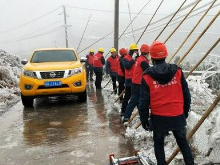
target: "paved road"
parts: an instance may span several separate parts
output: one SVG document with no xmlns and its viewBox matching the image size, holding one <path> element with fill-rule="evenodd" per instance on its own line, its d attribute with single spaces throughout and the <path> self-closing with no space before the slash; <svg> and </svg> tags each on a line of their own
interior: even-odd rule
<svg viewBox="0 0 220 165">
<path fill-rule="evenodd" d="M 73 98 L 62 98 L 37 99 L 33 108 L 24 108 L 20 102 L 14 106 L 8 111 L 0 116 L 0 165 L 37 165 L 41 164 L 48 165 L 66 165 L 70 164 L 79 165 L 104 165 L 108 164 L 108 154 L 113 153 L 118 157 L 128 156 L 133 155 L 134 151 L 131 142 L 124 137 L 124 130 L 117 112 L 112 106 L 112 100 L 110 101 L 108 97 L 109 92 L 104 90 L 96 92 L 92 84 L 88 84 L 88 99 L 87 103 L 79 103 Z"/>
</svg>

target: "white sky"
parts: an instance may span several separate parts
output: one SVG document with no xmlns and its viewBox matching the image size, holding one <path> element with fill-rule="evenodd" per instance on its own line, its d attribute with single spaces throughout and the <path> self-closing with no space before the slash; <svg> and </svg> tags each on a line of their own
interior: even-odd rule
<svg viewBox="0 0 220 165">
<path fill-rule="evenodd" d="M 61 5 L 67 6 L 66 10 L 68 15 L 67 19 L 69 35 L 69 43 L 70 47 L 77 48 L 81 37 L 89 17 L 92 14 L 91 20 L 87 29 L 83 40 L 80 46 L 79 50 L 81 50 L 99 39 L 114 30 L 113 29 L 114 13 L 109 11 L 114 11 L 114 0 L 36 0 L 0 0 L 0 49 L 3 49 L 10 53 L 18 55 L 23 58 L 28 58 L 34 49 L 45 47 L 65 47 L 64 30 L 64 23 Z M 128 1 L 129 3 L 133 18 L 148 1 L 149 0 L 120 0 L 120 32 L 124 31 L 130 21 L 130 17 L 128 11 Z M 171 52 L 180 45 L 187 33 L 185 31 L 191 30 L 201 16 L 201 15 L 185 21 L 176 34 L 171 38 L 167 45 Z M 153 14 L 162 0 L 152 0 L 149 4 L 137 18 L 133 23 L 134 29 L 147 25 Z M 153 22 L 176 11 L 183 2 L 183 0 L 164 0 L 164 1 L 156 16 L 153 20 Z M 210 46 L 216 41 L 219 36 L 220 22 L 218 18 L 208 31 L 205 37 L 207 39 L 201 41 L 202 48 L 207 47 L 202 51 L 207 51 Z M 107 52 L 113 45 L 113 34 L 90 48 L 96 49 L 99 47 L 104 47 Z M 196 31 L 200 32 L 204 29 L 220 8 L 219 5 L 208 13 L 208 15 Z M 127 47 L 134 42 L 132 32 L 121 39 L 119 43 L 119 47 Z M 145 43 L 150 44 L 161 30 L 157 30 L 152 33 L 146 33 L 139 44 Z M 163 41 L 177 25 L 177 24 L 168 28 L 159 39 Z M 72 8 L 72 7 L 86 8 L 100 10 L 108 10 L 105 12 Z M 198 7 L 202 6 L 208 2 L 212 2 L 212 0 L 202 0 Z M 188 44 L 189 46 L 196 38 L 199 34 L 195 33 Z M 59 9 L 41 18 L 40 17 L 52 11 L 57 8 Z M 191 9 L 189 8 L 184 12 L 179 13 L 179 15 L 183 15 Z M 195 0 L 188 0 L 185 6 Z M 84 56 L 88 51 L 84 51 L 80 56 Z M 20 27 L 19 26 L 27 23 L 30 24 Z M 154 29 L 154 26 L 151 26 L 147 29 Z M 215 55 L 219 49 L 219 46 L 217 46 Z M 154 25 L 163 27 L 159 23 Z M 28 23 L 37 18 L 39 19 L 30 23 Z M 169 19 L 165 19 L 164 23 L 168 22 Z M 130 26 L 127 32 L 132 30 Z M 139 37 L 138 35 L 135 37 L 136 41 Z M 217 0 L 217 5 L 220 1 L 220 0 Z M 203 44 L 208 41 L 210 43 Z M 202 10 L 209 8 L 207 7 Z M 137 31 L 142 32 L 143 30 Z"/>
</svg>

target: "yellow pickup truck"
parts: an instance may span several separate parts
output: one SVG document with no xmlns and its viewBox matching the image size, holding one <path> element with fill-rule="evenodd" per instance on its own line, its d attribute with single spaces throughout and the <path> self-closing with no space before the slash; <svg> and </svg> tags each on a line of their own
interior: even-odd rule
<svg viewBox="0 0 220 165">
<path fill-rule="evenodd" d="M 22 64 L 25 65 L 20 77 L 20 84 L 21 96 L 22 102 L 25 107 L 29 107 L 33 106 L 33 102 L 36 97 L 60 95 L 68 95 L 72 94 L 77 95 L 80 102 L 84 102 L 87 100 L 86 85 L 86 73 L 84 65 L 80 62 L 85 62 L 86 59 L 79 59 L 79 57 L 75 50 L 70 48 L 50 48 L 46 49 L 39 49 L 34 51 L 29 61 L 25 60 L 22 61 Z"/>
</svg>

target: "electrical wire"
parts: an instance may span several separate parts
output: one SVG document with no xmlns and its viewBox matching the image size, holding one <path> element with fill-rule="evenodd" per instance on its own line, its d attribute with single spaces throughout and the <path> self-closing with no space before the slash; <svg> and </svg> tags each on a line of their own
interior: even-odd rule
<svg viewBox="0 0 220 165">
<path fill-rule="evenodd" d="M 173 15 L 171 14 L 158 20 L 152 23 L 151 22 L 151 26 L 158 23 L 159 22 L 163 21 L 165 19 L 170 17 L 171 16 Z M 191 13 L 193 13 L 209 5 L 210 4 L 211 4 L 211 2 L 202 6 L 197 9 L 196 9 Z M 197 16 L 205 11 L 206 10 L 202 10 L 202 11 L 197 13 L 193 15 L 188 17 L 187 19 L 191 18 L 195 16 Z M 185 16 L 186 15 L 181 15 L 183 16 L 179 16 L 179 17 L 175 19 L 174 18 L 172 22 L 176 21 L 181 19 L 181 18 Z M 142 27 L 135 29 L 134 32 L 140 31 L 141 30 L 145 28 L 145 26 L 142 26 Z M 125 33 L 124 37 L 125 36 L 129 35 L 130 36 L 129 34 L 134 33 L 132 31 Z M 214 8 L 220 5 L 220 3 L 215 5 L 212 7 Z M 169 24 L 169 26 L 174 25 L 173 23 L 171 24 Z M 164 25 L 167 23 L 164 23 L 159 26 Z M 181 22 L 179 21 L 176 23 Z M 137 34 L 138 33 L 134 34 L 137 35 Z M 139 33 L 140 35 L 140 32 Z"/>
<path fill-rule="evenodd" d="M 115 11 L 109 10 L 103 10 L 97 9 L 85 8 L 81 7 L 69 6 L 65 6 L 67 7 L 77 9 L 83 10 L 87 10 L 88 12 L 88 10 L 98 12 L 112 13 Z M 143 15 L 152 15 L 154 14 L 140 13 Z M 130 12 L 124 12 L 123 13 L 122 11 L 118 13 L 127 14 Z M 137 13 L 130 13 L 133 14 L 139 14 Z M 158 14 L 161 15 L 165 15 L 163 14 Z"/>
<path fill-rule="evenodd" d="M 18 26 L 16 27 L 3 32 L 0 32 L 0 34 L 4 34 L 18 29 L 25 26 L 30 24 L 48 15 L 52 13 L 60 8 L 61 8 L 61 6 L 57 8 L 41 16 L 26 23 Z"/>
<path fill-rule="evenodd" d="M 158 7 L 157 8 L 154 14 L 148 23 L 145 27 L 144 30 L 139 38 L 136 43 L 137 45 L 143 36 L 145 32 L 151 23 L 151 22 L 159 9 L 163 3 L 165 1 L 163 0 L 162 0 Z"/>
<path fill-rule="evenodd" d="M 54 28 L 54 29 L 47 32 L 42 33 L 37 35 L 28 37 L 15 40 L 6 42 L 2 42 L 1 44 L 9 44 L 15 42 L 17 42 L 30 39 L 42 36 L 50 34 L 55 32 L 61 28 L 62 27 L 64 26 L 60 26 L 56 28 Z"/>
<path fill-rule="evenodd" d="M 127 1 L 129 13 L 130 21 L 131 22 L 132 22 L 131 12 L 129 2 L 128 0 Z M 132 31 L 134 30 L 133 25 L 132 23 L 131 23 Z M 134 42 L 135 44 L 135 37 L 133 32 L 133 36 Z"/>
<path fill-rule="evenodd" d="M 27 34 L 20 37 L 19 36 L 20 40 L 22 38 L 24 38 L 35 33 L 39 32 L 48 28 L 60 22 L 61 21 L 57 21 L 53 23 L 48 25 L 45 27 L 33 32 Z M 9 39 L 11 40 L 0 41 L 0 43 L 8 42 L 18 40 L 16 39 Z"/>
<path fill-rule="evenodd" d="M 153 27 L 147 30 L 145 33 L 149 33 L 154 32 L 158 30 L 162 29 L 162 27 L 165 23 L 162 24 L 154 27 Z M 200 14 L 204 12 L 206 10 L 202 10 L 204 11 L 201 11 L 197 13 L 195 13 L 195 14 L 188 17 L 188 19 L 198 16 L 198 14 Z M 182 20 L 174 20 L 176 21 L 172 21 L 172 23 L 168 25 L 168 27 L 176 24 L 180 22 Z M 134 35 L 132 34 L 127 34 L 129 35 L 125 35 L 122 37 L 131 37 Z M 135 33 L 135 36 L 137 36 L 141 34 L 141 32 L 137 32 L 139 33 Z M 218 5 L 214 6 L 216 7 L 220 5 L 220 4 Z"/>
</svg>

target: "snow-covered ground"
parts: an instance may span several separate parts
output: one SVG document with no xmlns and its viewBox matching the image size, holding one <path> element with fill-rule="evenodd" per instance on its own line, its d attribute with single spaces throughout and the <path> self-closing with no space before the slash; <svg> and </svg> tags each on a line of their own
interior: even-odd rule
<svg viewBox="0 0 220 165">
<path fill-rule="evenodd" d="M 4 111 L 6 107 L 10 106 L 19 101 L 19 92 L 18 81 L 22 66 L 20 62 L 20 58 L 14 55 L 11 55 L 6 52 L 5 51 L 0 49 L 0 112 Z"/>
<path fill-rule="evenodd" d="M 198 130 L 191 140 L 189 141 L 194 155 L 196 164 L 201 165 L 205 165 L 216 163 L 220 163 L 220 107 L 218 104 L 215 109 L 205 121 Z M 191 111 L 187 120 L 188 125 L 187 126 L 188 133 L 195 125 L 202 116 L 207 109 L 213 102 L 216 96 L 211 93 L 213 93 L 208 84 L 198 76 L 191 76 L 187 79 L 191 94 L 192 98 Z M 146 157 L 148 157 L 156 163 L 156 160 L 154 155 L 153 142 L 153 137 L 152 132 L 148 132 L 143 129 L 141 125 L 137 130 L 135 127 L 140 122 L 139 117 L 136 117 L 131 123 L 127 129 L 125 135 L 133 141 L 136 149 L 140 150 L 142 154 Z M 166 156 L 169 157 L 177 146 L 174 138 L 171 132 L 166 138 L 165 143 L 165 148 Z M 182 155 L 179 153 L 176 157 L 170 164 L 173 165 L 179 165 L 184 164 L 183 161 Z M 117 103 L 113 105 L 120 113 L 121 104 Z M 111 90 L 110 84 L 107 90 Z M 113 101 L 116 96 L 112 97 Z"/>
</svg>

